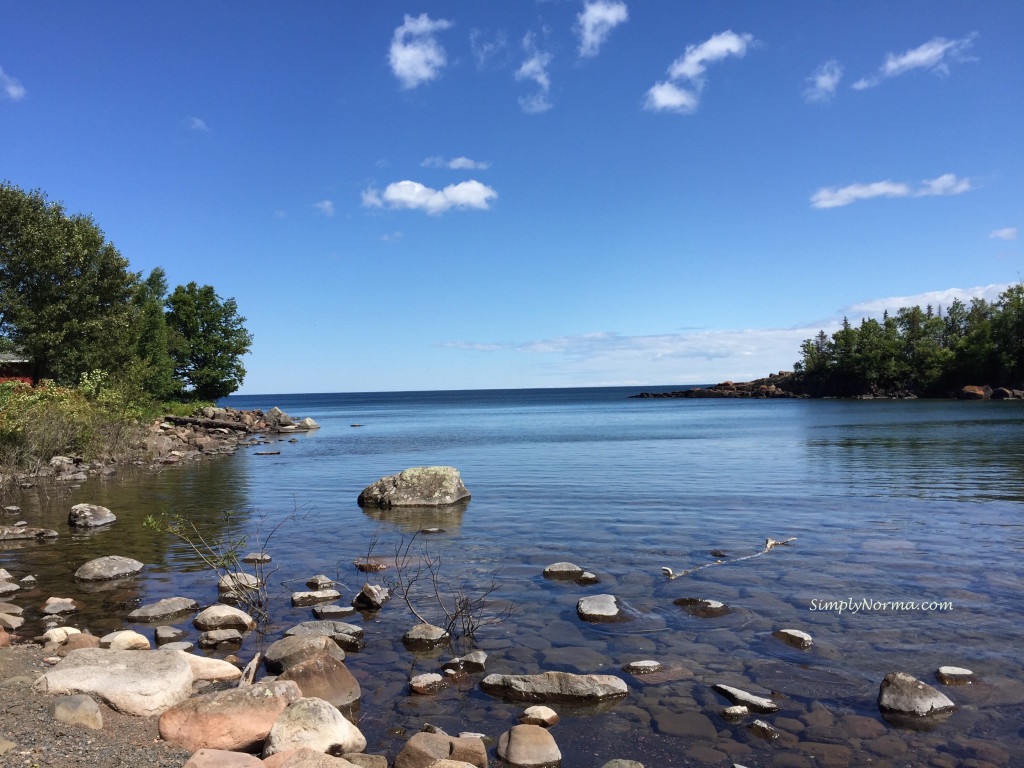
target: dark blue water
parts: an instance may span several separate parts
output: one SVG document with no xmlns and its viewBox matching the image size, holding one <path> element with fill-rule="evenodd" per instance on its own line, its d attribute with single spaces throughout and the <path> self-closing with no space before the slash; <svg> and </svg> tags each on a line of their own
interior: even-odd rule
<svg viewBox="0 0 1024 768">
<path fill-rule="evenodd" d="M 442 527 L 446 533 L 422 538 L 455 589 L 482 590 L 494 580 L 493 611 L 515 604 L 515 616 L 478 634 L 476 643 L 490 654 L 488 671 L 528 673 L 550 669 L 618 674 L 631 686 L 630 698 L 607 713 L 569 713 L 554 732 L 569 765 L 599 766 L 615 756 L 647 763 L 769 765 L 782 752 L 788 764 L 816 765 L 815 744 L 843 745 L 835 764 L 882 765 L 935 761 L 1024 757 L 1019 721 L 1024 692 L 1020 587 L 1024 569 L 1024 402 L 629 400 L 636 390 L 614 388 L 230 397 L 224 404 L 239 408 L 278 408 L 319 421 L 321 430 L 273 445 L 279 456 L 257 456 L 251 447 L 230 458 L 115 483 L 92 483 L 75 492 L 120 512 L 116 530 L 54 545 L 70 563 L 118 543 L 149 563 L 132 598 L 147 600 L 178 593 L 212 602 L 217 592 L 192 551 L 170 540 L 155 543 L 136 521 L 146 512 L 191 513 L 220 532 L 252 537 L 285 520 L 268 547 L 274 559 L 271 635 L 311 615 L 288 604 L 288 594 L 317 572 L 339 579 L 350 597 L 363 581 L 350 564 L 368 553 L 387 557 L 423 527 Z M 411 697 L 405 684 L 412 673 L 435 671 L 444 658 L 413 656 L 396 641 L 414 621 L 397 601 L 366 624 L 368 648 L 348 661 L 364 688 L 361 725 L 373 750 L 393 754 L 423 722 L 496 735 L 514 724 L 520 708 L 487 698 L 472 683 L 431 698 Z M 931 683 L 938 665 L 971 667 L 980 684 L 947 690 L 961 709 L 930 734 L 893 729 L 880 718 L 874 702 L 882 676 L 899 668 Z M 474 498 L 463 512 L 364 513 L 355 498 L 373 480 L 412 465 L 455 465 Z M 720 680 L 779 696 L 784 737 L 770 745 L 716 714 L 726 703 L 709 689 Z M 616 595 L 632 620 L 611 626 L 586 624 L 574 612 L 578 598 L 603 592 Z M 823 602 L 843 600 L 951 602 L 951 610 L 812 611 Z M 598 574 L 601 584 L 586 587 L 543 580 L 544 565 L 568 559 Z M 0 566 L 44 570 L 59 584 L 64 570 L 30 548 L 0 553 Z M 679 596 L 714 598 L 731 606 L 733 613 L 717 619 L 694 618 L 671 603 Z M 621 665 L 646 657 L 676 670 L 668 679 L 649 683 L 620 672 Z M 816 638 L 811 651 L 795 651 L 770 635 L 780 627 L 802 628 Z M 66 502 L 38 502 L 40 520 L 66 517 Z M 662 575 L 664 565 L 678 571 L 723 561 L 672 581 Z M 797 540 L 754 558 L 768 538 Z M 217 516 L 226 507 L 240 512 L 226 527 Z M 826 727 L 811 714 L 824 707 L 833 717 Z M 89 616 L 102 629 L 117 619 Z"/>
</svg>

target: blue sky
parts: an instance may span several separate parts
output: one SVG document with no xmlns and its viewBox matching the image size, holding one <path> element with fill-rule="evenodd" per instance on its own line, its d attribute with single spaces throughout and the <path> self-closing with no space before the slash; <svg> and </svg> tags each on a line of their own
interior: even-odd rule
<svg viewBox="0 0 1024 768">
<path fill-rule="evenodd" d="M 954 295 L 995 295 L 1022 275 L 1024 211 L 1024 5 L 1014 2 L 420 2 L 29 3 L 0 0 L 0 176 L 91 215 L 138 272 L 163 266 L 172 286 L 194 280 L 236 299 L 255 340 L 242 393 L 699 383 L 747 379 L 792 366 L 801 340 L 840 321 L 919 301 L 946 305 Z"/>
</svg>

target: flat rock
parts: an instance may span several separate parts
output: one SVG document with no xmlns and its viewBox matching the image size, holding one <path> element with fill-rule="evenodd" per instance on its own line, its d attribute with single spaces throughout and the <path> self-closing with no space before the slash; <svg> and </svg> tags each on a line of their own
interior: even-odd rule
<svg viewBox="0 0 1024 768">
<path fill-rule="evenodd" d="M 478 649 L 460 657 L 455 657 L 442 665 L 443 669 L 455 671 L 479 672 L 484 670 L 487 662 L 487 654 L 482 650 Z"/>
<path fill-rule="evenodd" d="M 84 503 L 74 505 L 69 512 L 68 523 L 71 527 L 84 528 L 92 528 L 105 526 L 116 522 L 116 517 L 108 508 L 97 505 Z"/>
<path fill-rule="evenodd" d="M 689 614 L 702 618 L 713 618 L 726 615 L 731 612 L 730 608 L 719 601 L 709 599 L 688 597 L 675 599 L 673 604 L 683 607 Z"/>
<path fill-rule="evenodd" d="M 955 707 L 955 703 L 939 691 L 905 672 L 891 672 L 886 675 L 881 684 L 877 701 L 879 708 L 884 715 L 889 714 L 918 717 L 922 718 L 932 716 L 949 714 Z"/>
<path fill-rule="evenodd" d="M 177 652 L 160 650 L 144 652 L 86 648 L 73 651 L 39 678 L 33 686 L 38 692 L 53 694 L 69 694 L 82 693 L 95 694 L 113 708 L 123 713 L 148 717 L 157 715 L 189 697 L 193 680 L 191 667 Z"/>
<path fill-rule="evenodd" d="M 811 635 L 803 631 L 794 629 L 780 629 L 772 633 L 774 637 L 794 647 L 804 650 L 810 648 L 813 643 Z"/>
<path fill-rule="evenodd" d="M 334 707 L 343 708 L 359 701 L 361 693 L 359 684 L 343 662 L 327 651 L 321 652 L 291 665 L 278 676 L 278 680 L 291 680 L 298 685 L 304 697 L 319 699 L 329 702 Z"/>
<path fill-rule="evenodd" d="M 359 610 L 380 610 L 383 606 L 390 598 L 390 590 L 382 585 L 373 585 L 366 582 L 358 594 L 353 599 L 352 603 L 353 607 Z"/>
<path fill-rule="evenodd" d="M 270 555 L 263 552 L 254 552 L 246 554 L 242 559 L 242 562 L 249 564 L 266 564 L 271 562 L 272 558 Z"/>
<path fill-rule="evenodd" d="M 81 581 L 103 581 L 127 577 L 139 572 L 145 566 L 141 562 L 131 558 L 114 555 L 94 559 L 81 566 L 74 574 L 75 579 Z"/>
<path fill-rule="evenodd" d="M 662 671 L 663 665 L 657 661 L 651 660 L 642 660 L 629 663 L 623 666 L 623 671 L 635 676 L 639 676 L 655 674 Z"/>
<path fill-rule="evenodd" d="M 543 574 L 544 578 L 556 580 L 563 580 L 574 581 L 580 578 L 585 572 L 583 568 L 571 562 L 558 562 L 549 565 L 543 569 Z"/>
<path fill-rule="evenodd" d="M 202 631 L 209 631 L 227 629 L 235 629 L 243 631 L 256 628 L 256 622 L 249 614 L 235 607 L 222 604 L 216 604 L 203 609 L 193 620 L 193 626 Z"/>
<path fill-rule="evenodd" d="M 14 604 L 6 602 L 0 602 L 0 613 L 2 613 L 14 616 L 22 616 L 24 608 Z"/>
<path fill-rule="evenodd" d="M 218 588 L 219 592 L 237 592 L 241 590 L 256 590 L 261 586 L 261 582 L 255 575 L 240 571 L 225 574 L 220 577 L 218 581 Z"/>
<path fill-rule="evenodd" d="M 426 651 L 447 644 L 450 639 L 449 632 L 437 626 L 426 624 L 419 624 L 407 631 L 402 637 L 402 641 L 406 648 L 413 651 Z"/>
<path fill-rule="evenodd" d="M 0 596 L 4 596 L 12 594 L 22 589 L 19 585 L 13 582 L 5 581 L 0 581 Z"/>
<path fill-rule="evenodd" d="M 337 590 L 331 588 L 311 591 L 305 591 L 293 592 L 291 595 L 291 601 L 293 606 L 298 607 L 314 605 L 319 603 L 332 602 L 339 599 L 341 595 Z"/>
<path fill-rule="evenodd" d="M 172 597 L 159 600 L 154 603 L 145 605 L 131 612 L 128 617 L 131 621 L 142 622 L 148 622 L 165 621 L 172 618 L 181 616 L 198 610 L 199 604 L 193 599 L 182 597 Z"/>
<path fill-rule="evenodd" d="M 406 743 L 395 759 L 393 768 L 428 768 L 440 760 L 450 760 L 469 764 L 478 768 L 487 768 L 488 764 L 486 749 L 482 740 L 478 738 L 453 737 L 442 733 L 431 733 L 420 731 L 412 736 Z"/>
<path fill-rule="evenodd" d="M 13 525 L 15 526 L 0 526 L 0 541 L 4 541 L 28 539 L 49 539 L 58 537 L 57 531 L 50 529 L 45 529 L 36 527 L 22 526 Z"/>
<path fill-rule="evenodd" d="M 199 635 L 198 642 L 200 648 L 218 648 L 223 645 L 228 646 L 241 645 L 244 639 L 241 633 L 236 629 L 220 629 L 203 632 Z"/>
<path fill-rule="evenodd" d="M 307 697 L 299 699 L 288 705 L 275 721 L 267 737 L 263 752 L 264 757 L 294 748 L 305 747 L 321 752 L 362 752 L 366 746 L 366 739 L 355 725 L 350 722 L 330 703 L 321 699 Z"/>
<path fill-rule="evenodd" d="M 334 586 L 334 581 L 325 575 L 321 574 L 310 578 L 306 583 L 307 587 L 313 590 L 322 590 L 330 588 Z"/>
<path fill-rule="evenodd" d="M 301 691 L 293 681 L 273 681 L 269 683 L 261 681 L 249 686 L 199 695 L 166 710 L 160 717 L 159 730 L 161 738 L 190 751 L 205 748 L 250 751 L 259 748 L 266 738 L 276 720 L 289 704 L 301 698 Z"/>
<path fill-rule="evenodd" d="M 620 609 L 618 600 L 615 596 L 608 594 L 603 594 L 584 597 L 578 601 L 576 608 L 577 614 L 581 620 L 592 622 L 604 622 L 621 621 L 624 617 Z"/>
<path fill-rule="evenodd" d="M 71 613 L 78 611 L 78 606 L 76 602 L 70 598 L 50 597 L 46 601 L 40 612 L 45 616 L 56 616 Z"/>
<path fill-rule="evenodd" d="M 748 716 L 750 711 L 747 706 L 741 705 L 735 705 L 722 709 L 719 713 L 724 720 L 731 722 L 737 722 L 743 720 Z"/>
<path fill-rule="evenodd" d="M 936 677 L 938 681 L 945 685 L 961 685 L 973 683 L 975 679 L 973 671 L 965 668 L 953 666 L 941 666 L 936 672 Z"/>
<path fill-rule="evenodd" d="M 176 627 L 165 625 L 155 627 L 154 634 L 154 639 L 157 645 L 160 646 L 170 643 L 180 641 L 184 636 L 184 631 Z"/>
<path fill-rule="evenodd" d="M 715 684 L 712 689 L 724 696 L 735 704 L 746 706 L 752 711 L 766 714 L 775 712 L 779 710 L 779 706 L 769 698 L 757 696 L 741 689 L 732 686 L 721 684 Z"/>
<path fill-rule="evenodd" d="M 320 620 L 339 620 L 353 616 L 358 611 L 354 606 L 331 605 L 326 605 L 320 604 L 313 607 L 313 615 Z"/>
<path fill-rule="evenodd" d="M 560 764 L 561 754 L 554 739 L 548 730 L 539 726 L 530 724 L 519 724 L 500 735 L 497 746 L 497 754 L 501 759 L 514 768 L 552 768 Z"/>
<path fill-rule="evenodd" d="M 290 667 L 325 651 L 341 662 L 345 660 L 345 651 L 336 643 L 332 637 L 324 634 L 299 634 L 284 637 L 271 644 L 267 649 L 264 655 L 264 666 L 269 674 L 279 674 Z"/>
<path fill-rule="evenodd" d="M 333 756 L 305 747 L 280 752 L 267 758 L 259 764 L 265 768 L 387 768 L 387 762 L 386 757 L 365 755 L 361 753 L 346 753 L 349 758 Z M 365 764 L 355 760 L 371 757 L 383 757 L 385 763 Z"/>
<path fill-rule="evenodd" d="M 57 656 L 60 658 L 66 657 L 70 652 L 84 648 L 100 648 L 100 639 L 94 636 L 82 633 L 67 636 L 56 652 Z"/>
<path fill-rule="evenodd" d="M 265 764 L 258 758 L 249 754 L 226 750 L 208 749 L 204 748 L 196 751 L 184 765 L 183 768 L 262 768 Z"/>
<path fill-rule="evenodd" d="M 409 680 L 409 684 L 410 690 L 417 694 L 426 695 L 432 695 L 447 687 L 448 681 L 445 676 L 437 673 L 425 673 L 415 676 Z"/>
<path fill-rule="evenodd" d="M 381 478 L 364 489 L 358 496 L 357 503 L 361 506 L 384 508 L 412 506 L 417 507 L 432 507 L 449 506 L 470 498 L 470 494 L 462 482 L 459 471 L 453 467 L 441 466 L 408 468 L 397 474 Z"/>
<path fill-rule="evenodd" d="M 579 705 L 592 704 L 626 697 L 628 690 L 625 682 L 616 677 L 608 675 L 580 675 L 563 672 L 547 672 L 533 675 L 489 675 L 481 681 L 481 687 L 486 693 L 513 701 L 548 702 L 560 702 Z"/>
<path fill-rule="evenodd" d="M 22 617 L 4 613 L 0 613 L 0 628 L 10 631 L 20 628 L 24 624 L 24 620 Z"/>
</svg>

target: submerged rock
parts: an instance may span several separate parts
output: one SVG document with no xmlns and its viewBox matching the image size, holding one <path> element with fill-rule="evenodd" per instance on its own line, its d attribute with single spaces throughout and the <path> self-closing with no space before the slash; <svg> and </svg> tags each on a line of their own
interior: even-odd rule
<svg viewBox="0 0 1024 768">
<path fill-rule="evenodd" d="M 402 641 L 406 648 L 412 651 L 426 651 L 447 644 L 450 639 L 449 633 L 442 628 L 427 624 L 419 624 L 407 631 L 402 637 Z"/>
<path fill-rule="evenodd" d="M 0 526 L 0 541 L 18 540 L 25 539 L 40 539 L 57 538 L 58 534 L 56 530 L 32 527 L 15 525 L 13 526 Z"/>
<path fill-rule="evenodd" d="M 722 684 L 715 684 L 712 689 L 726 697 L 735 704 L 742 705 L 753 711 L 766 714 L 775 712 L 779 710 L 779 706 L 769 698 L 755 695 L 741 689 Z"/>
<path fill-rule="evenodd" d="M 86 563 L 75 572 L 74 579 L 81 581 L 101 581 L 117 579 L 133 575 L 141 570 L 145 566 L 142 562 L 126 557 L 113 555 L 94 559 Z"/>
<path fill-rule="evenodd" d="M 804 650 L 811 647 L 813 643 L 811 635 L 800 630 L 792 629 L 781 629 L 772 633 L 774 637 L 794 647 Z"/>
<path fill-rule="evenodd" d="M 620 609 L 618 600 L 615 596 L 607 594 L 584 597 L 579 600 L 576 607 L 579 618 L 584 621 L 595 622 L 604 622 L 621 621 L 625 618 Z"/>
<path fill-rule="evenodd" d="M 439 466 L 409 468 L 397 474 L 381 478 L 363 490 L 357 499 L 358 505 L 382 508 L 401 506 L 428 507 L 449 506 L 470 498 L 470 494 L 462 482 L 459 471 L 455 467 Z"/>
<path fill-rule="evenodd" d="M 689 614 L 702 618 L 712 618 L 726 615 L 731 612 L 730 608 L 724 604 L 715 600 L 699 598 L 685 597 L 674 600 L 674 604 L 683 607 Z"/>
<path fill-rule="evenodd" d="M 625 682 L 616 677 L 608 675 L 581 675 L 564 672 L 548 672 L 534 675 L 489 675 L 481 681 L 481 687 L 485 692 L 511 701 L 558 702 L 581 705 L 598 703 L 625 697 L 629 691 Z"/>
<path fill-rule="evenodd" d="M 936 672 L 936 677 L 938 681 L 945 685 L 962 685 L 974 683 L 974 674 L 972 670 L 964 668 L 952 666 L 941 666 Z"/>
<path fill-rule="evenodd" d="M 131 621 L 146 622 L 162 621 L 196 611 L 199 606 L 196 600 L 183 597 L 173 597 L 160 600 L 154 603 L 145 605 L 131 612 L 128 617 Z"/>
</svg>

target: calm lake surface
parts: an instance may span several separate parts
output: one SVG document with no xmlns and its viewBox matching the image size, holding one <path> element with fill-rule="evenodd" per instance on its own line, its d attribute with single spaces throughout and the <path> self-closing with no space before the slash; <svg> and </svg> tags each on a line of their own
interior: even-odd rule
<svg viewBox="0 0 1024 768">
<path fill-rule="evenodd" d="M 351 566 L 376 541 L 373 554 L 387 556 L 421 528 L 439 526 L 445 532 L 416 540 L 442 559 L 445 578 L 472 591 L 498 581 L 495 606 L 518 605 L 514 617 L 479 632 L 476 645 L 488 653 L 487 673 L 531 673 L 552 670 L 619 675 L 629 684 L 630 696 L 608 711 L 565 711 L 553 732 L 566 765 L 598 768 L 612 758 L 635 759 L 647 765 L 962 765 L 1016 765 L 1024 761 L 1024 402 L 628 400 L 636 389 L 583 389 L 230 397 L 223 404 L 239 408 L 271 408 L 318 420 L 321 430 L 193 465 L 90 481 L 75 489 L 34 489 L 23 493 L 21 519 L 60 531 L 58 541 L 0 549 L 0 568 L 39 579 L 12 598 L 25 608 L 31 634 L 40 628 L 39 606 L 51 595 L 74 597 L 86 607 L 67 622 L 98 634 L 129 626 L 152 637 L 152 627 L 126 623 L 135 606 L 178 594 L 215 603 L 216 580 L 188 547 L 142 527 L 146 514 L 189 514 L 210 535 L 248 536 L 247 552 L 262 518 L 264 532 L 297 510 L 272 538 L 271 623 L 265 643 L 313 613 L 290 605 L 290 593 L 321 572 L 339 581 L 346 605 L 365 579 Z M 359 723 L 372 751 L 394 757 L 409 736 L 428 721 L 450 732 L 481 731 L 496 739 L 523 710 L 481 693 L 478 675 L 431 698 L 408 693 L 410 675 L 436 671 L 452 653 L 412 654 L 399 641 L 416 620 L 395 599 L 377 614 L 360 617 L 368 646 L 345 661 L 363 688 Z M 368 483 L 410 466 L 436 464 L 457 466 L 473 499 L 462 512 L 363 512 L 355 498 Z M 942 689 L 960 708 L 930 732 L 897 729 L 880 718 L 875 702 L 882 677 L 900 669 Z M 783 734 L 770 744 L 739 724 L 726 723 L 717 713 L 728 703 L 710 689 L 718 681 L 774 696 L 782 711 L 762 717 Z M 88 559 L 109 554 L 132 556 L 148 564 L 135 578 L 87 593 L 70 575 Z M 575 614 L 579 598 L 599 594 L 617 595 L 630 620 L 613 624 L 585 624 Z M 119 518 L 109 530 L 73 535 L 65 522 L 71 503 L 108 505 Z M 823 610 L 823 602 L 864 600 L 951 603 L 950 610 Z M 543 567 L 568 559 L 600 576 L 593 587 L 543 579 Z M 672 603 L 681 596 L 717 599 L 733 609 L 726 617 L 698 618 Z M 971 668 L 979 680 L 974 686 L 940 687 L 933 675 L 941 664 Z M 771 637 L 780 628 L 799 628 L 814 636 L 813 648 L 801 652 Z M 667 670 L 656 678 L 632 677 L 620 667 L 641 658 L 658 660 Z M 724 550 L 723 563 L 669 581 L 661 567 L 678 572 L 715 561 L 710 550 Z M 253 632 L 238 653 L 245 662 L 261 645 Z M 767 538 L 796 540 L 757 557 Z M 220 515 L 226 508 L 238 512 L 226 525 Z M 198 635 L 187 621 L 179 624 L 192 640 Z"/>
</svg>

